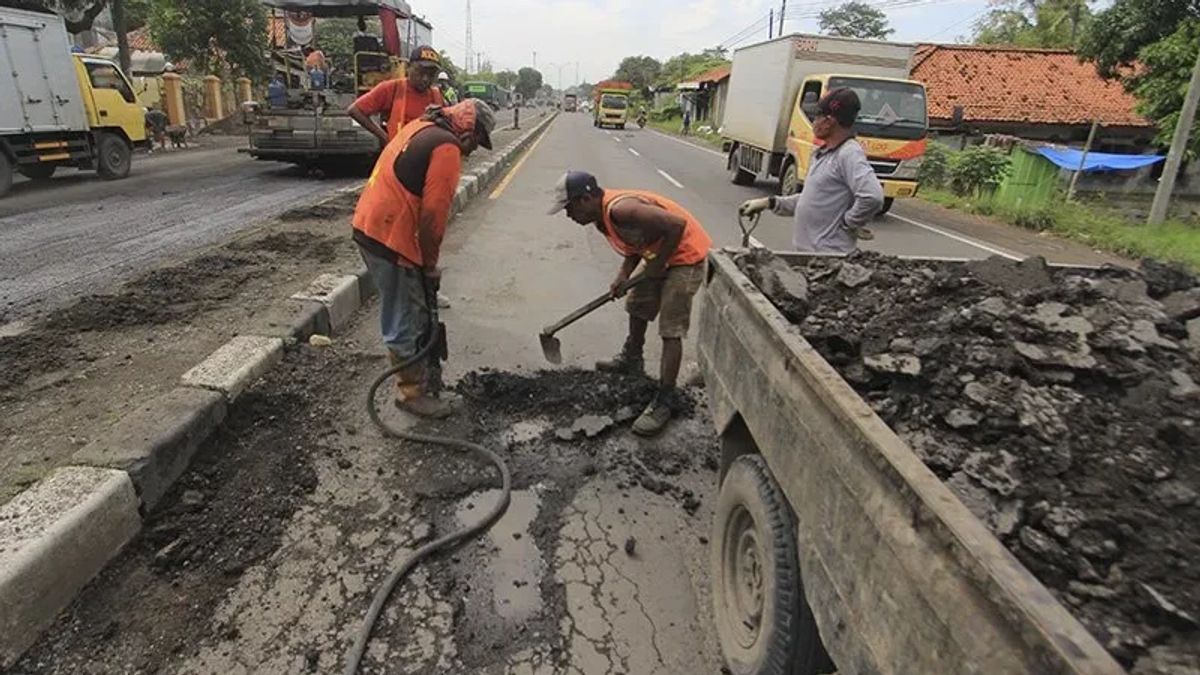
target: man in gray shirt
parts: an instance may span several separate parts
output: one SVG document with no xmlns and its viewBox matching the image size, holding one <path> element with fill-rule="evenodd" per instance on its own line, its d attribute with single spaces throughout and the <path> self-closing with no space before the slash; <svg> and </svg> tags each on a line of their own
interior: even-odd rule
<svg viewBox="0 0 1200 675">
<path fill-rule="evenodd" d="M 828 93 L 817 103 L 817 112 L 812 121 L 814 135 L 824 143 L 813 153 L 802 191 L 795 195 L 754 199 L 744 202 L 738 210 L 743 215 L 753 215 L 770 208 L 778 216 L 793 216 L 793 247 L 800 251 L 830 253 L 850 253 L 857 249 L 857 239 L 868 239 L 872 236 L 865 226 L 881 209 L 884 197 L 882 187 L 860 144 L 854 140 L 853 127 L 860 108 L 859 100 L 853 89 L 839 88 Z"/>
</svg>

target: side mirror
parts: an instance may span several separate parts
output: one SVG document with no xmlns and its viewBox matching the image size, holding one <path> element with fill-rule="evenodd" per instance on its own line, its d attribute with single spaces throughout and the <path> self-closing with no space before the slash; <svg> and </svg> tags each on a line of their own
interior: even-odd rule
<svg viewBox="0 0 1200 675">
<path fill-rule="evenodd" d="M 815 92 L 809 91 L 804 94 L 801 101 L 801 110 L 811 119 L 816 116 L 818 109 L 818 97 Z"/>
<path fill-rule="evenodd" d="M 952 126 L 956 128 L 962 125 L 964 118 L 964 109 L 962 105 L 953 106 L 951 122 Z"/>
</svg>

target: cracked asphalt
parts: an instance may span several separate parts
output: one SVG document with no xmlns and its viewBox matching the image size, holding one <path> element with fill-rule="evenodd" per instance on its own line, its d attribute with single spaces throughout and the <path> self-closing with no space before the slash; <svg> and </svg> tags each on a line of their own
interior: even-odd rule
<svg viewBox="0 0 1200 675">
<path fill-rule="evenodd" d="M 493 401 L 487 391 L 462 391 L 464 410 L 438 429 L 502 449 L 514 472 L 514 498 L 507 515 L 485 536 L 418 568 L 392 597 L 375 629 L 362 673 L 613 674 L 720 673 L 722 664 L 711 625 L 707 571 L 717 447 L 700 390 L 690 392 L 695 409 L 680 416 L 658 440 L 637 439 L 623 423 L 594 439 L 563 442 L 553 432 L 584 413 L 613 414 L 623 404 L 639 405 L 652 384 L 579 370 L 536 372 L 545 366 L 536 334 L 543 326 L 604 290 L 620 260 L 594 231 L 544 214 L 547 189 L 566 167 L 562 158 L 588 156 L 596 139 L 578 137 L 579 120 L 557 120 L 505 190 L 481 197 L 452 223 L 445 246 L 443 291 L 453 303 L 443 314 L 449 336 L 448 382 L 511 377 L 515 392 Z M 222 675 L 337 672 L 378 582 L 414 548 L 490 508 L 498 482 L 487 467 L 441 450 L 383 439 L 371 425 L 363 405 L 365 389 L 384 363 L 373 303 L 325 350 L 303 345 L 289 350 L 284 363 L 245 394 L 223 430 L 205 445 L 189 470 L 150 517 L 142 534 L 95 580 L 12 672 L 17 673 L 156 673 Z M 563 333 L 565 368 L 584 368 L 616 351 L 624 337 L 625 314 L 613 305 Z M 413 422 L 385 403 L 384 419 L 402 426 Z M 650 344 L 648 370 L 656 373 L 658 346 Z"/>
</svg>

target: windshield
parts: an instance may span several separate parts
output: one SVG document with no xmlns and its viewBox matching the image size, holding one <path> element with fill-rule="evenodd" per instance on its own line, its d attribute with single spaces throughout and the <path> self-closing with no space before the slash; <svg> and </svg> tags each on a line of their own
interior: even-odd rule
<svg viewBox="0 0 1200 675">
<path fill-rule="evenodd" d="M 927 127 L 925 94 L 922 87 L 914 83 L 835 77 L 829 80 L 829 90 L 846 87 L 855 91 L 861 101 L 861 109 L 856 126 L 857 132 L 864 136 L 903 139 L 918 139 L 925 136 Z"/>
<path fill-rule="evenodd" d="M 601 107 L 605 108 L 622 110 L 627 108 L 627 98 L 623 96 L 605 94 L 601 97 Z"/>
</svg>

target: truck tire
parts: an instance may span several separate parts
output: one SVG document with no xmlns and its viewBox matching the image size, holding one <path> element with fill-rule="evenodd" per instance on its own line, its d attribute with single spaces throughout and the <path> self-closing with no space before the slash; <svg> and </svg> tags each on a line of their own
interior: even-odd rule
<svg viewBox="0 0 1200 675">
<path fill-rule="evenodd" d="M 98 136 L 96 146 L 97 156 L 96 160 L 97 172 L 103 179 L 108 180 L 122 179 L 128 176 L 131 170 L 132 154 L 130 147 L 123 139 L 114 134 L 101 132 Z"/>
<path fill-rule="evenodd" d="M 894 202 L 894 198 L 890 197 L 886 197 L 883 201 L 883 205 L 877 215 L 878 216 L 883 216 L 889 212 Z"/>
<path fill-rule="evenodd" d="M 4 152 L 0 150 L 0 197 L 4 196 L 10 190 L 13 183 L 13 170 L 12 163 Z"/>
<path fill-rule="evenodd" d="M 33 180 L 45 180 L 51 178 L 57 167 L 53 164 L 33 164 L 20 167 L 18 170 L 21 174 Z"/>
<path fill-rule="evenodd" d="M 729 670 L 734 675 L 806 675 L 833 671 L 801 588 L 795 536 L 796 526 L 791 510 L 761 455 L 742 455 L 731 464 L 722 482 L 715 514 L 711 553 L 714 614 L 718 638 Z"/>
<path fill-rule="evenodd" d="M 780 178 L 779 191 L 779 196 L 789 196 L 801 192 L 802 186 L 798 176 L 798 171 L 795 161 L 788 160 Z"/>
<path fill-rule="evenodd" d="M 741 168 L 738 163 L 738 154 L 739 146 L 735 145 L 731 147 L 727 160 L 727 169 L 729 173 L 731 182 L 736 185 L 746 186 L 753 185 L 755 178 L 754 174 Z"/>
</svg>

